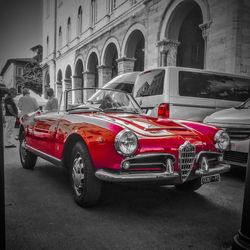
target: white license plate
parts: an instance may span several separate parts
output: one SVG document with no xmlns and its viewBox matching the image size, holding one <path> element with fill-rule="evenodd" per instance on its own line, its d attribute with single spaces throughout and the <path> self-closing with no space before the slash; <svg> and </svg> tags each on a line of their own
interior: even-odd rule
<svg viewBox="0 0 250 250">
<path fill-rule="evenodd" d="M 216 175 L 205 176 L 201 177 L 201 184 L 204 184 L 212 182 L 220 182 L 220 174 L 214 174 Z"/>
</svg>

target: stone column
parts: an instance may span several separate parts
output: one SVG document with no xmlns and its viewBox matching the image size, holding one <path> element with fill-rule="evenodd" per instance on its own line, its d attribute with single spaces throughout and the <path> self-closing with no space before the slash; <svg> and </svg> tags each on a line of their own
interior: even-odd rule
<svg viewBox="0 0 250 250">
<path fill-rule="evenodd" d="M 212 21 L 208 21 L 208 22 L 201 24 L 199 26 L 202 31 L 202 36 L 204 40 L 204 68 L 206 68 L 206 62 L 207 46 L 207 40 L 209 33 L 210 27 L 212 23 Z"/>
<path fill-rule="evenodd" d="M 106 83 L 112 79 L 112 69 L 110 67 L 103 65 L 102 65 L 98 67 L 99 83 L 99 87 L 101 87 L 105 85 Z"/>
<path fill-rule="evenodd" d="M 64 91 L 66 91 L 72 89 L 72 79 L 64 79 Z M 68 100 L 67 98 L 67 104 L 72 104 L 72 92 L 68 92 L 67 96 Z M 65 95 L 65 103 L 66 101 L 66 93 Z"/>
<path fill-rule="evenodd" d="M 83 85 L 82 79 L 83 78 L 75 75 L 73 76 L 72 77 L 72 89 L 81 89 Z M 82 90 L 75 90 L 77 91 L 72 91 L 72 100 L 73 104 L 77 104 L 82 103 Z"/>
<path fill-rule="evenodd" d="M 158 42 L 157 45 L 159 47 L 160 55 L 160 66 L 176 66 L 177 62 L 177 49 L 180 44 L 180 42 L 164 38 L 164 39 Z"/>
<path fill-rule="evenodd" d="M 85 85 L 86 88 L 90 88 L 95 87 L 95 73 L 93 72 L 86 71 L 84 72 L 83 73 L 83 77 Z M 84 96 L 83 98 L 84 100 L 82 101 L 85 101 L 96 91 L 92 90 L 88 90 L 84 92 Z"/>
<path fill-rule="evenodd" d="M 118 75 L 128 72 L 132 72 L 134 69 L 134 64 L 136 60 L 137 59 L 133 58 L 121 57 L 116 60 L 118 64 Z"/>
</svg>

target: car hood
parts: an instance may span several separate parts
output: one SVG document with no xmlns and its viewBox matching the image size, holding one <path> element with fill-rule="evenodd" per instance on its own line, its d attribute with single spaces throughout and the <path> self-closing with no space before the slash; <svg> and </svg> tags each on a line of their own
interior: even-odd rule
<svg viewBox="0 0 250 250">
<path fill-rule="evenodd" d="M 239 124 L 245 125 L 249 125 L 250 123 L 250 109 L 243 109 L 229 108 L 231 109 L 227 109 L 219 111 L 214 113 L 209 116 L 207 116 L 204 120 L 205 123 L 214 124 L 236 124 L 241 125 Z"/>
<path fill-rule="evenodd" d="M 181 124 L 180 122 L 171 120 L 165 120 L 160 122 L 157 118 L 147 116 L 143 115 L 125 114 L 114 114 L 102 115 L 96 114 L 95 116 L 110 123 L 118 125 L 124 128 L 130 129 L 139 134 L 147 136 L 165 136 L 170 135 L 177 134 L 181 136 L 185 136 L 198 135 L 194 131 L 187 127 Z"/>
</svg>

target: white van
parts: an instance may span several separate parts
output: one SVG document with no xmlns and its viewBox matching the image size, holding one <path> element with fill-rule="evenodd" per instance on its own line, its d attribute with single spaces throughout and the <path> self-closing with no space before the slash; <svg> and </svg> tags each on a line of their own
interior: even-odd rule
<svg viewBox="0 0 250 250">
<path fill-rule="evenodd" d="M 218 110 L 236 106 L 250 97 L 250 77 L 246 77 L 229 74 L 191 68 L 177 67 L 172 66 L 168 67 L 160 67 L 144 71 L 138 75 L 134 86 L 133 95 L 139 104 L 146 112 L 154 116 L 168 116 L 171 118 L 185 119 L 202 122 L 205 117 Z"/>
</svg>

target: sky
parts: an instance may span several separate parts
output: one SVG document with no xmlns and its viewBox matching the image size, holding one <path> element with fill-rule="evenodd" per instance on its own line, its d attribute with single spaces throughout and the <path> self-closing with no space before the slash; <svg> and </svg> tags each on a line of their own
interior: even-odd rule
<svg viewBox="0 0 250 250">
<path fill-rule="evenodd" d="M 27 58 L 35 56 L 34 52 L 31 51 L 30 48 L 42 43 L 42 0 L 0 0 L 0 72 L 8 59 L 15 58 Z"/>
</svg>

